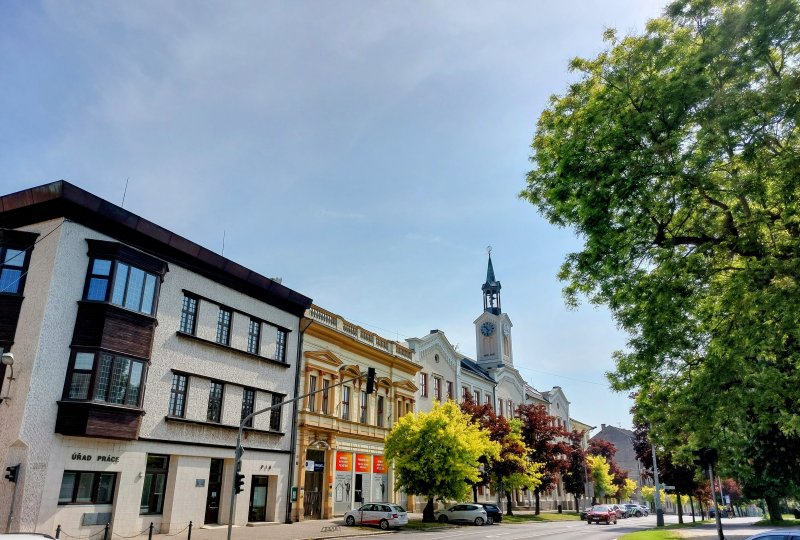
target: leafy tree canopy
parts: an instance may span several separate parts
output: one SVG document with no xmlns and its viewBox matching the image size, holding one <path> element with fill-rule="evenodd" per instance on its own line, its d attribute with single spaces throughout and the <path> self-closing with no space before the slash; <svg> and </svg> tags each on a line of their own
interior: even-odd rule
<svg viewBox="0 0 800 540">
<path fill-rule="evenodd" d="M 609 307 L 620 327 L 630 334 L 627 350 L 616 353 L 616 370 L 609 376 L 615 390 L 636 392 L 638 413 L 649 422 L 656 442 L 670 447 L 677 436 L 691 446 L 717 448 L 721 469 L 742 479 L 745 493 L 759 493 L 773 502 L 800 486 L 800 183 L 800 8 L 796 0 L 679 0 L 668 6 L 664 16 L 649 22 L 644 33 L 620 38 L 614 31 L 606 32 L 607 49 L 592 59 L 574 59 L 570 66 L 579 76 L 563 96 L 554 96 L 540 118 L 533 144 L 533 166 L 522 194 L 553 224 L 573 228 L 583 241 L 583 249 L 568 256 L 561 271 L 568 303 L 575 306 L 581 296 Z"/>
<path fill-rule="evenodd" d="M 464 500 L 469 492 L 468 482 L 475 483 L 480 479 L 479 460 L 483 455 L 495 459 L 500 452 L 500 444 L 489 439 L 489 435 L 453 402 L 435 404 L 433 410 L 427 413 L 406 414 L 397 422 L 387 437 L 385 445 L 386 458 L 394 461 L 397 487 L 410 494 L 424 495 L 430 500 Z"/>
<path fill-rule="evenodd" d="M 593 484 L 595 497 L 600 498 L 616 492 L 616 488 L 612 482 L 613 478 L 611 474 L 607 460 L 603 456 L 597 455 L 587 455 L 587 464 L 590 470 L 590 474 Z"/>
</svg>

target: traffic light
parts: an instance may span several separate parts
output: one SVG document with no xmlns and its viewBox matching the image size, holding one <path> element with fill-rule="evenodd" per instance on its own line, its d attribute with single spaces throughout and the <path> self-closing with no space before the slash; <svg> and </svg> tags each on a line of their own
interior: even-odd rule
<svg viewBox="0 0 800 540">
<path fill-rule="evenodd" d="M 20 466 L 19 464 L 7 467 L 6 470 L 5 478 L 11 482 L 16 483 Z"/>
<path fill-rule="evenodd" d="M 701 448 L 692 452 L 695 456 L 694 463 L 704 470 L 708 468 L 710 464 L 712 467 L 717 460 L 718 456 L 717 451 L 712 448 Z"/>
<path fill-rule="evenodd" d="M 245 478 L 244 474 L 236 473 L 235 482 L 235 490 L 237 494 L 242 492 L 244 489 Z"/>
<path fill-rule="evenodd" d="M 375 382 L 375 377 L 376 373 L 375 368 L 369 367 L 367 372 L 366 391 L 367 394 L 370 394 L 374 392 Z"/>
</svg>

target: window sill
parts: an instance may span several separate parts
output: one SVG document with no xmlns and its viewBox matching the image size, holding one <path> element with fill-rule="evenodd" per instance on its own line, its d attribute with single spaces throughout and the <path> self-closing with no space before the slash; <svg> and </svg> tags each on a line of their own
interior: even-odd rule
<svg viewBox="0 0 800 540">
<path fill-rule="evenodd" d="M 175 333 L 180 337 L 191 340 L 197 341 L 201 343 L 239 354 L 251 358 L 270 363 L 282 367 L 286 368 L 290 367 L 288 363 L 273 359 L 268 358 L 263 356 L 222 344 L 184 332 L 178 331 Z"/>
<path fill-rule="evenodd" d="M 219 428 L 227 430 L 238 430 L 238 426 L 217 423 L 215 422 L 187 419 L 168 415 L 164 417 L 166 422 L 171 422 L 197 425 L 201 426 Z M 279 431 L 258 429 L 244 426 L 243 431 L 254 433 L 277 435 L 284 436 L 284 432 Z"/>
</svg>

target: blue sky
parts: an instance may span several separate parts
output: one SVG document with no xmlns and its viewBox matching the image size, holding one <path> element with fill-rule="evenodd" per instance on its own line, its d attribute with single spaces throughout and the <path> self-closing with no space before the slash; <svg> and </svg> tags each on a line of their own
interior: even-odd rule
<svg viewBox="0 0 800 540">
<path fill-rule="evenodd" d="M 211 249 L 224 255 L 313 298 L 317 304 L 392 339 L 403 339 L 441 328 L 465 355 L 475 355 L 473 321 L 481 312 L 487 245 L 492 245 L 495 272 L 502 285 L 502 306 L 514 323 L 515 366 L 539 390 L 561 385 L 571 403 L 571 416 L 593 425 L 630 426 L 629 399 L 610 392 L 603 373 L 613 368 L 611 353 L 626 342 L 605 310 L 586 304 L 571 312 L 564 305 L 556 273 L 566 254 L 581 247 L 573 232 L 548 225 L 529 204 L 516 198 L 524 183 L 536 121 L 550 94 L 563 92 L 571 79 L 567 61 L 599 52 L 605 27 L 635 33 L 664 8 L 664 0 L 461 1 L 123 2 L 5 0 L 0 6 L 0 190 L 7 193 L 63 178 L 119 205 L 127 182 L 124 207 Z"/>
</svg>

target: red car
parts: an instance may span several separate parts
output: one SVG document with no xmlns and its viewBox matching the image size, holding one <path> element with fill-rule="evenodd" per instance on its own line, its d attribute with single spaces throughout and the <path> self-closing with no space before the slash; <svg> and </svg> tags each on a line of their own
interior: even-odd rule
<svg viewBox="0 0 800 540">
<path fill-rule="evenodd" d="M 617 514 L 615 509 L 610 505 L 596 505 L 591 507 L 587 513 L 587 522 L 591 525 L 593 521 L 599 523 L 604 522 L 608 524 L 617 523 Z"/>
</svg>

